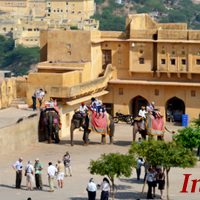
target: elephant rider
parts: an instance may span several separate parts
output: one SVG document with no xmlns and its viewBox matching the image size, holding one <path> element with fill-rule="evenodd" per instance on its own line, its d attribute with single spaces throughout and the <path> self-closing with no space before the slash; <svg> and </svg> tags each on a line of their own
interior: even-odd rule
<svg viewBox="0 0 200 200">
<path fill-rule="evenodd" d="M 141 124 L 142 127 L 140 128 L 145 129 L 145 125 L 146 115 L 148 113 L 145 108 L 145 106 L 141 106 L 141 109 L 139 111 L 138 116 L 142 118 L 141 119 L 142 125 Z"/>
<path fill-rule="evenodd" d="M 87 110 L 88 112 L 88 107 L 86 106 L 84 102 L 82 102 L 79 108 L 80 115 L 81 114 L 84 118 L 86 115 Z"/>
<path fill-rule="evenodd" d="M 157 110 L 155 107 L 155 102 L 151 102 L 147 107 L 147 111 L 153 115 L 154 117 L 155 118 L 159 118 L 163 116 L 161 114 L 158 108 Z"/>
</svg>

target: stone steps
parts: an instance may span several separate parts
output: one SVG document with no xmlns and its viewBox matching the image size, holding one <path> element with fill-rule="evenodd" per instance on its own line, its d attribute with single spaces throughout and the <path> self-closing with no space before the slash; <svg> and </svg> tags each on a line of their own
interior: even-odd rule
<svg viewBox="0 0 200 200">
<path fill-rule="evenodd" d="M 27 105 L 23 98 L 15 98 L 17 99 L 13 99 L 10 105 L 9 106 L 9 107 L 13 107 L 23 109 L 27 109 L 28 107 L 28 103 Z"/>
</svg>

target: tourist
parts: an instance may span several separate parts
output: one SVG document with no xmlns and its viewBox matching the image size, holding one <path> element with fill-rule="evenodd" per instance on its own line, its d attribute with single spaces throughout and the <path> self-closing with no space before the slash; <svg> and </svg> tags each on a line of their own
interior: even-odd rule
<svg viewBox="0 0 200 200">
<path fill-rule="evenodd" d="M 32 163 L 31 165 L 31 161 L 28 161 L 27 166 L 26 164 L 25 170 L 26 182 L 27 190 L 33 190 L 33 182 L 34 178 L 33 173 L 34 175 L 34 169 Z"/>
<path fill-rule="evenodd" d="M 88 107 L 83 103 L 85 102 L 82 102 L 79 108 L 79 110 L 82 116 L 85 116 L 87 111 L 88 111 Z"/>
<path fill-rule="evenodd" d="M 59 188 L 63 188 L 64 184 L 64 171 L 65 167 L 63 163 L 59 160 L 58 159 L 57 170 L 57 174 L 58 172 L 57 176 L 58 186 Z"/>
<path fill-rule="evenodd" d="M 39 158 L 36 158 L 34 166 L 35 172 L 35 178 L 36 188 L 40 190 L 44 189 L 43 188 L 42 181 L 42 170 L 43 168 L 39 160 Z"/>
<path fill-rule="evenodd" d="M 159 191 L 160 189 L 160 195 L 161 193 L 160 199 L 163 199 L 163 191 L 165 187 L 165 176 L 164 171 L 160 168 L 157 175 L 158 187 Z"/>
<path fill-rule="evenodd" d="M 110 187 L 110 183 L 108 179 L 105 177 L 103 178 L 103 182 L 102 182 L 100 187 L 101 189 L 101 195 L 100 200 L 108 200 L 109 198 Z"/>
<path fill-rule="evenodd" d="M 47 170 L 48 176 L 48 180 L 50 189 L 49 192 L 54 192 L 54 184 L 55 176 L 57 172 L 57 168 L 51 163 L 53 162 L 49 162 L 48 165 L 49 165 Z"/>
<path fill-rule="evenodd" d="M 146 114 L 148 113 L 145 108 L 145 106 L 141 106 L 141 109 L 139 111 L 138 116 L 144 118 L 142 119 L 146 119 Z"/>
<path fill-rule="evenodd" d="M 38 93 L 37 96 L 37 98 L 39 102 L 39 107 L 41 108 L 44 97 L 46 93 L 46 91 L 45 91 L 41 88 Z"/>
<path fill-rule="evenodd" d="M 71 161 L 71 157 L 69 153 L 70 152 L 66 152 L 66 153 L 63 157 L 63 161 L 65 168 L 65 176 L 69 176 L 67 175 L 72 176 Z"/>
<path fill-rule="evenodd" d="M 145 106 L 141 106 L 141 110 L 140 108 L 138 115 L 141 119 L 142 122 L 141 127 L 142 125 L 141 129 L 144 130 L 145 130 L 145 124 L 146 116 L 148 112 L 146 111 Z"/>
<path fill-rule="evenodd" d="M 23 159 L 21 156 L 13 165 L 12 168 L 13 166 L 13 168 L 16 172 L 16 188 L 21 188 L 22 175 L 23 165 L 22 163 Z"/>
<path fill-rule="evenodd" d="M 37 91 L 36 90 L 32 96 L 32 107 L 34 112 L 37 108 L 36 105 L 36 103 L 37 93 L 36 95 Z"/>
<path fill-rule="evenodd" d="M 148 186 L 147 199 L 153 199 L 152 190 L 154 182 L 154 174 L 155 176 L 153 168 L 151 166 L 148 170 L 146 177 L 147 182 Z"/>
<path fill-rule="evenodd" d="M 143 158 L 139 157 L 137 160 L 136 171 L 137 176 L 137 180 L 140 180 L 141 170 L 141 168 L 144 164 Z"/>
<path fill-rule="evenodd" d="M 86 189 L 88 193 L 88 200 L 95 200 L 96 199 L 96 195 L 97 187 L 95 183 L 94 182 L 93 178 L 90 178 L 88 185 L 87 183 L 87 188 Z"/>
<path fill-rule="evenodd" d="M 155 191 L 157 186 L 157 171 L 155 170 L 157 170 L 154 166 L 153 169 L 153 174 L 154 172 L 153 181 L 153 185 L 152 183 L 153 191 L 153 197 L 157 196 L 155 195 Z"/>
</svg>

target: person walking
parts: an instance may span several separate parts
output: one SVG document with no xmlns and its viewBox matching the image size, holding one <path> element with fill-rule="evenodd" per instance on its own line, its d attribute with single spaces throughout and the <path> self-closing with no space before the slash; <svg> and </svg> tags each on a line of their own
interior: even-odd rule
<svg viewBox="0 0 200 200">
<path fill-rule="evenodd" d="M 69 176 L 67 175 L 72 176 L 71 161 L 71 157 L 69 153 L 70 152 L 66 152 L 66 153 L 63 157 L 63 161 L 65 168 L 65 176 Z"/>
<path fill-rule="evenodd" d="M 35 172 L 35 180 L 36 188 L 40 190 L 44 189 L 43 188 L 42 179 L 42 170 L 43 168 L 39 160 L 39 158 L 36 158 L 34 166 Z"/>
<path fill-rule="evenodd" d="M 37 95 L 37 91 L 35 91 L 32 96 L 32 107 L 34 112 L 37 108 L 36 107 L 37 101 L 36 103 Z"/>
<path fill-rule="evenodd" d="M 65 168 L 64 163 L 63 163 L 59 160 L 58 159 L 57 169 L 58 173 L 57 176 L 58 186 L 59 188 L 63 188 L 64 184 L 64 172 Z"/>
<path fill-rule="evenodd" d="M 141 168 L 144 164 L 143 158 L 139 157 L 137 160 L 136 172 L 137 176 L 137 180 L 140 180 L 141 170 Z"/>
<path fill-rule="evenodd" d="M 148 170 L 146 178 L 148 186 L 147 199 L 153 199 L 152 191 L 154 178 L 154 170 L 150 167 Z"/>
<path fill-rule="evenodd" d="M 28 161 L 27 166 L 26 164 L 25 170 L 26 182 L 27 190 L 33 190 L 33 183 L 34 175 L 33 177 L 34 171 L 34 169 L 32 163 L 31 165 L 31 161 Z"/>
<path fill-rule="evenodd" d="M 21 156 L 13 165 L 12 168 L 13 166 L 13 168 L 16 172 L 16 186 L 14 186 L 18 189 L 21 188 L 22 175 L 23 165 L 22 163 L 23 159 Z"/>
<path fill-rule="evenodd" d="M 87 188 L 86 189 L 88 193 L 88 200 L 95 200 L 96 199 L 96 195 L 97 187 L 95 183 L 94 182 L 93 178 L 90 178 L 88 185 L 87 183 Z"/>
<path fill-rule="evenodd" d="M 161 193 L 160 199 L 163 199 L 163 191 L 165 187 L 165 175 L 164 171 L 160 168 L 157 175 L 158 187 L 159 191 L 160 189 L 160 195 Z"/>
<path fill-rule="evenodd" d="M 54 182 L 55 176 L 57 172 L 57 168 L 51 163 L 53 162 L 49 162 L 48 164 L 49 166 L 47 170 L 48 176 L 48 180 L 50 189 L 49 192 L 54 192 Z"/>
<path fill-rule="evenodd" d="M 100 200 L 108 200 L 109 198 L 110 187 L 110 183 L 108 179 L 105 177 L 103 178 L 103 182 L 102 182 L 100 187 L 101 191 L 101 195 Z"/>
</svg>

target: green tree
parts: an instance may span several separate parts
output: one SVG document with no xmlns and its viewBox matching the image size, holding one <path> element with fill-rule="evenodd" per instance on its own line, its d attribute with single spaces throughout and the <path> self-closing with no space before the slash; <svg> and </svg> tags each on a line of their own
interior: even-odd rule
<svg viewBox="0 0 200 200">
<path fill-rule="evenodd" d="M 135 167 L 136 163 L 136 162 L 132 155 L 126 155 L 118 153 L 111 153 L 109 154 L 102 154 L 100 158 L 96 160 L 91 160 L 90 162 L 90 166 L 87 168 L 89 169 L 91 174 L 98 174 L 102 176 L 104 176 L 106 175 L 110 180 L 112 184 L 112 199 L 114 199 L 114 182 L 116 176 L 118 178 L 122 176 L 129 177 L 131 176 L 132 168 Z"/>
<path fill-rule="evenodd" d="M 173 137 L 176 142 L 180 144 L 186 148 L 189 148 L 190 150 L 194 150 L 194 148 L 196 148 L 200 146 L 200 127 L 198 126 L 196 127 L 187 127 L 178 131 L 178 134 L 174 135 L 174 137 Z"/>
<path fill-rule="evenodd" d="M 155 166 L 161 166 L 165 169 L 166 173 L 167 191 L 167 199 L 169 199 L 169 174 L 171 167 L 182 167 L 180 168 L 192 167 L 195 165 L 197 160 L 195 156 L 191 150 L 182 146 L 178 144 L 173 141 L 173 142 L 155 141 L 151 141 L 147 142 L 143 142 L 140 144 L 134 143 L 133 142 L 129 151 L 130 154 L 136 156 L 142 156 L 150 165 Z"/>
</svg>

